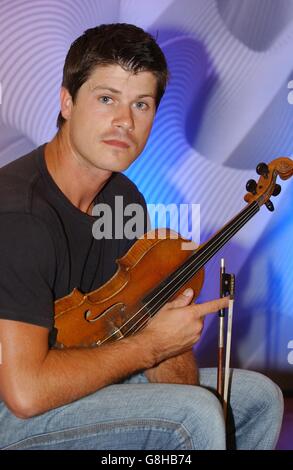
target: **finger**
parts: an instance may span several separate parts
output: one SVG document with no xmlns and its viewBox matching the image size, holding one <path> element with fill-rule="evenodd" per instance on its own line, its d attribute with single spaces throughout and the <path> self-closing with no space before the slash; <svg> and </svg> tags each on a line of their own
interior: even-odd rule
<svg viewBox="0 0 293 470">
<path fill-rule="evenodd" d="M 209 314 L 217 312 L 219 310 L 224 308 L 228 308 L 229 302 L 229 297 L 225 297 L 223 298 L 217 299 L 200 304 L 195 304 L 194 307 L 196 312 L 200 318 L 204 317 Z"/>
<path fill-rule="evenodd" d="M 168 306 L 172 308 L 184 307 L 190 304 L 193 298 L 194 294 L 193 290 L 191 288 L 187 288 L 182 294 L 180 294 L 172 301 L 168 303 Z"/>
</svg>

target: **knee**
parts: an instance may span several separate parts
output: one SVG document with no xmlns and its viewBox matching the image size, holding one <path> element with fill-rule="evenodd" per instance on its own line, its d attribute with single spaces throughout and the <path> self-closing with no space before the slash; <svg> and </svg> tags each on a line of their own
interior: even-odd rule
<svg viewBox="0 0 293 470">
<path fill-rule="evenodd" d="M 246 393 L 243 388 L 243 394 L 245 393 L 246 399 L 251 401 L 251 405 L 256 411 L 269 413 L 273 419 L 280 422 L 282 421 L 284 406 L 283 394 L 279 386 L 266 376 L 260 373 L 252 371 L 237 371 L 241 373 L 240 381 L 243 385 L 245 383 Z"/>
<path fill-rule="evenodd" d="M 183 413 L 184 417 L 182 424 L 189 437 L 190 443 L 192 449 L 207 449 L 211 450 L 220 449 L 225 449 L 226 442 L 225 435 L 225 426 L 221 404 L 214 394 L 207 390 L 201 387 L 188 387 L 188 392 L 185 396 L 181 406 L 181 413 Z"/>
<path fill-rule="evenodd" d="M 276 419 L 281 422 L 282 420 L 284 408 L 284 401 L 282 392 L 278 385 L 269 378 L 259 373 L 254 373 L 257 377 L 258 387 L 258 394 L 259 400 L 262 400 L 263 406 L 269 410 L 272 416 Z"/>
</svg>

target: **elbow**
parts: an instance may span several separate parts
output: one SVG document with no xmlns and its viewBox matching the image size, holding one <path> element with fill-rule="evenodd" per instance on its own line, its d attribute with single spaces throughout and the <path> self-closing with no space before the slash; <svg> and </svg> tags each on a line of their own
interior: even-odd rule
<svg viewBox="0 0 293 470">
<path fill-rule="evenodd" d="M 10 410 L 14 415 L 16 417 L 23 420 L 31 418 L 37 415 L 37 413 L 34 413 L 33 410 L 21 407 L 17 407 L 11 408 L 10 406 Z"/>
<path fill-rule="evenodd" d="M 25 412 L 23 409 L 15 408 L 10 407 L 7 405 L 11 412 L 16 418 L 24 420 L 30 418 L 34 416 L 30 414 Z"/>
<path fill-rule="evenodd" d="M 41 413 L 38 410 L 36 405 L 31 398 L 32 397 L 27 397 L 19 393 L 9 397 L 4 400 L 7 407 L 14 416 L 22 420 L 29 419 Z"/>
</svg>

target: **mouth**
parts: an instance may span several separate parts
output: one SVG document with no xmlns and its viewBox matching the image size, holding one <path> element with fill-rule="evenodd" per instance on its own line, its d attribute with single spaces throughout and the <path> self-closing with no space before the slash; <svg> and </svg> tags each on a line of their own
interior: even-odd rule
<svg viewBox="0 0 293 470">
<path fill-rule="evenodd" d="M 112 139 L 110 140 L 103 140 L 104 143 L 108 145 L 120 148 L 122 148 L 126 149 L 130 147 L 130 146 L 127 142 L 120 140 Z"/>
</svg>

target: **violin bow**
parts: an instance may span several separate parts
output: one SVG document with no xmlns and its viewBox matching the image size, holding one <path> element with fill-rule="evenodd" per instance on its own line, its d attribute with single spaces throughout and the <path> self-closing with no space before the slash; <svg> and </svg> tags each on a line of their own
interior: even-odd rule
<svg viewBox="0 0 293 470">
<path fill-rule="evenodd" d="M 219 319 L 218 342 L 218 357 L 217 380 L 217 392 L 219 397 L 223 398 L 223 368 L 224 346 L 224 330 L 225 308 L 219 310 Z M 225 296 L 224 284 L 225 264 L 224 258 L 222 257 L 220 267 L 220 298 Z"/>
<path fill-rule="evenodd" d="M 219 309 L 219 323 L 218 346 L 218 357 L 217 380 L 217 391 L 223 406 L 225 417 L 226 418 L 227 407 L 228 403 L 228 390 L 230 370 L 230 359 L 231 345 L 232 331 L 233 311 L 235 288 L 235 275 L 226 273 L 225 270 L 225 263 L 222 257 L 220 268 L 220 296 L 222 297 L 229 296 L 228 314 L 227 323 L 226 344 L 226 348 L 224 348 L 225 325 L 225 309 Z M 224 360 L 224 350 L 226 351 L 225 364 L 225 371 L 223 366 Z M 224 369 L 224 375 L 222 374 Z"/>
<path fill-rule="evenodd" d="M 230 378 L 230 364 L 231 346 L 232 332 L 233 316 L 233 312 L 235 289 L 235 274 L 230 274 L 229 296 L 230 296 L 228 308 L 227 328 L 226 343 L 226 350 L 225 365 L 224 380 L 223 403 L 224 418 L 227 419 L 228 399 L 228 393 Z"/>
</svg>

